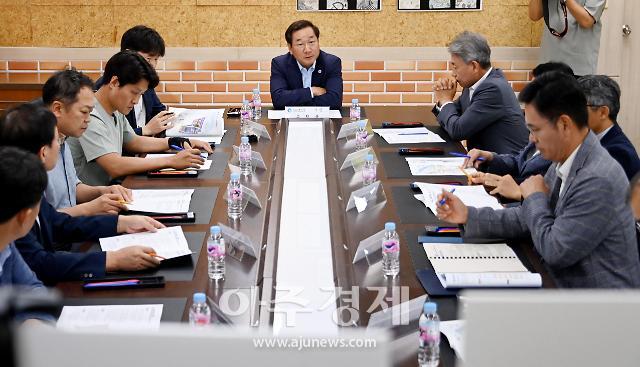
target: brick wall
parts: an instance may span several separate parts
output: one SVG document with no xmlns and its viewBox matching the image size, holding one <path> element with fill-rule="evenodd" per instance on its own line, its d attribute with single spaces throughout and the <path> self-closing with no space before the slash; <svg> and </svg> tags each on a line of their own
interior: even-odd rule
<svg viewBox="0 0 640 367">
<path fill-rule="evenodd" d="M 250 98 L 252 89 L 259 87 L 264 104 L 270 105 L 271 99 L 269 93 L 270 61 L 258 60 L 253 61 L 187 60 L 165 60 L 159 62 L 157 68 L 161 81 L 156 90 L 162 101 L 170 105 L 226 106 L 240 104 L 243 98 Z M 363 105 L 383 105 L 404 104 L 419 105 L 433 103 L 433 81 L 450 73 L 448 62 L 439 60 L 405 60 L 393 61 L 343 60 L 344 102 L 349 104 L 352 98 L 358 98 Z M 42 84 L 54 72 L 68 66 L 73 66 L 85 72 L 94 80 L 100 76 L 106 61 L 92 60 L 51 60 L 0 60 L 0 84 L 11 83 Z M 503 69 L 507 78 L 516 92 L 520 91 L 529 79 L 530 70 L 535 66 L 535 62 L 502 60 L 493 62 L 494 67 Z M 21 101 L 5 91 L 0 91 L 0 104 Z"/>
</svg>

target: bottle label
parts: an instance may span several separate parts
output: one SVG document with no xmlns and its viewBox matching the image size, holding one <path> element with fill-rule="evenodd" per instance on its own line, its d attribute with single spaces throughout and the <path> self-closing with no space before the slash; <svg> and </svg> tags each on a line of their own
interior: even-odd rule
<svg viewBox="0 0 640 367">
<path fill-rule="evenodd" d="M 193 319 L 196 325 L 201 326 L 205 326 L 210 324 L 210 317 L 203 313 L 197 312 L 193 314 Z"/>
<path fill-rule="evenodd" d="M 350 119 L 355 120 L 359 120 L 360 118 L 360 109 L 358 108 L 351 108 L 350 111 Z"/>
<path fill-rule="evenodd" d="M 376 168 L 375 166 L 371 167 L 367 167 L 365 166 L 363 173 L 363 179 L 366 181 L 371 181 L 371 182 L 375 181 L 376 177 Z"/>
<path fill-rule="evenodd" d="M 252 119 L 251 118 L 251 111 L 249 110 L 242 110 L 241 113 L 241 119 L 248 120 Z"/>
<path fill-rule="evenodd" d="M 249 149 L 239 149 L 239 159 L 242 161 L 251 161 L 251 150 Z"/>
<path fill-rule="evenodd" d="M 216 244 L 217 243 L 211 243 L 207 245 L 208 256 L 211 257 L 218 259 L 220 258 L 224 258 L 225 254 L 225 247 L 224 240 L 220 238 L 220 242 Z"/>
<path fill-rule="evenodd" d="M 382 246 L 383 253 L 394 253 L 399 251 L 399 242 L 396 240 L 384 240 Z"/>
<path fill-rule="evenodd" d="M 257 109 L 261 108 L 261 101 L 259 100 L 254 100 L 253 103 L 253 107 Z"/>
<path fill-rule="evenodd" d="M 243 192 L 242 194 L 242 189 L 239 187 L 230 187 L 228 193 L 229 199 L 233 202 L 237 202 L 242 200 Z"/>
<path fill-rule="evenodd" d="M 368 136 L 368 132 L 365 130 L 363 131 L 356 131 L 356 142 L 360 144 L 366 143 L 366 140 Z"/>
</svg>

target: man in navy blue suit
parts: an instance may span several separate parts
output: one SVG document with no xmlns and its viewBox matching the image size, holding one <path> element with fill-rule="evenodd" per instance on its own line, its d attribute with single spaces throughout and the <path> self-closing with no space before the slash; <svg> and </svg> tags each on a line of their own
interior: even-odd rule
<svg viewBox="0 0 640 367">
<path fill-rule="evenodd" d="M 466 31 L 456 36 L 448 47 L 454 78 L 442 78 L 434 83 L 434 93 L 436 101 L 433 111 L 441 127 L 455 140 L 467 140 L 467 149 L 475 148 L 500 153 L 518 153 L 527 143 L 528 132 L 525 125 L 524 116 L 513 90 L 501 70 L 492 67 L 490 59 L 491 51 L 485 38 L 479 34 Z M 461 96 L 454 100 L 458 83 L 463 87 Z"/>
<path fill-rule="evenodd" d="M 286 106 L 328 106 L 332 109 L 340 109 L 342 105 L 343 84 L 340 58 L 320 50 L 319 39 L 320 33 L 318 28 L 307 20 L 300 20 L 291 24 L 285 32 L 285 38 L 288 45 L 289 53 L 273 58 L 271 66 L 270 89 L 272 102 L 275 109 L 282 109 Z"/>
<path fill-rule="evenodd" d="M 626 174 L 630 181 L 640 170 L 640 160 L 636 151 L 633 145 L 621 129 L 617 122 L 617 118 L 620 108 L 620 89 L 618 83 L 604 75 L 588 75 L 580 78 L 578 81 L 584 92 L 587 97 L 589 119 L 588 123 L 590 128 L 600 140 L 601 144 L 617 162 L 619 162 Z"/>
<path fill-rule="evenodd" d="M 149 88 L 144 93 L 142 97 L 130 112 L 126 116 L 129 123 L 137 135 L 152 136 L 161 133 L 170 127 L 170 118 L 173 116 L 161 102 L 153 88 Z M 137 25 L 126 31 L 121 38 L 121 51 L 128 50 L 135 51 L 139 54 L 155 69 L 159 59 L 165 55 L 165 44 L 163 39 L 155 29 L 141 25 Z M 97 91 L 104 83 L 102 76 L 96 82 L 94 87 Z"/>
<path fill-rule="evenodd" d="M 36 222 L 27 235 L 15 241 L 15 245 L 28 265 L 44 283 L 49 284 L 64 280 L 73 280 L 98 277 L 103 277 L 107 272 L 122 271 L 134 271 L 156 266 L 160 263 L 153 255 L 154 250 L 148 247 L 132 246 L 116 251 L 78 253 L 69 251 L 72 243 L 95 240 L 127 232 L 154 231 L 165 226 L 149 217 L 137 216 L 122 216 L 108 215 L 72 217 L 64 213 L 60 213 L 45 200 L 41 200 Z M 0 146 L 12 146 L 36 154 L 43 162 L 45 169 L 50 170 L 55 167 L 59 155 L 60 141 L 56 126 L 56 117 L 47 109 L 30 104 L 24 104 L 9 110 L 0 120 Z"/>
</svg>

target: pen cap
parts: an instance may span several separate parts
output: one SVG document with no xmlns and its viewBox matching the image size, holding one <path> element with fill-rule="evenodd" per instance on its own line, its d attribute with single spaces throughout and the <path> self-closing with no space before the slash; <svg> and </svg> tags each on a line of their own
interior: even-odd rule
<svg viewBox="0 0 640 367">
<path fill-rule="evenodd" d="M 231 173 L 230 177 L 232 181 L 233 180 L 239 180 L 240 178 L 240 173 L 236 173 L 238 172 L 234 173 Z"/>
<path fill-rule="evenodd" d="M 437 312 L 437 304 L 433 302 L 425 302 L 423 306 L 423 313 L 426 314 L 433 314 Z"/>
<path fill-rule="evenodd" d="M 241 143 L 244 144 L 245 144 L 249 143 L 249 137 L 247 136 L 242 136 L 241 139 Z"/>
<path fill-rule="evenodd" d="M 220 234 L 221 232 L 221 230 L 219 226 L 211 226 L 210 228 L 210 232 L 212 235 L 216 234 Z"/>
<path fill-rule="evenodd" d="M 367 161 L 373 161 L 374 159 L 374 158 L 373 154 L 367 154 L 366 158 L 364 159 Z"/>
<path fill-rule="evenodd" d="M 396 229 L 396 224 L 393 222 L 389 222 L 385 223 L 385 230 L 388 231 L 395 231 Z"/>
<path fill-rule="evenodd" d="M 352 100 L 352 104 L 357 104 L 359 103 L 359 99 L 355 98 L 353 99 Z"/>
<path fill-rule="evenodd" d="M 193 298 L 193 303 L 205 303 L 206 301 L 206 295 L 203 293 L 194 293 Z"/>
</svg>

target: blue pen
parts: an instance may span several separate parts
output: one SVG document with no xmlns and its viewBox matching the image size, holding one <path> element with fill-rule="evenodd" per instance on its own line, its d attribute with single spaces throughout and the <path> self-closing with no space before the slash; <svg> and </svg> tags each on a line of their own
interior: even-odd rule
<svg viewBox="0 0 640 367">
<path fill-rule="evenodd" d="M 398 133 L 400 134 L 396 134 L 399 135 L 428 135 L 431 133 Z"/>
<path fill-rule="evenodd" d="M 449 152 L 450 155 L 458 157 L 471 158 L 469 155 L 463 153 L 453 152 Z M 481 157 L 479 157 L 475 159 L 479 161 L 485 161 L 485 158 Z"/>
<path fill-rule="evenodd" d="M 184 150 L 184 148 L 174 145 L 170 145 L 170 148 L 176 150 L 176 151 L 180 151 Z"/>
<path fill-rule="evenodd" d="M 439 206 L 441 206 L 445 204 L 446 203 L 446 199 L 443 197 L 439 202 Z M 452 188 L 450 192 L 450 193 L 454 193 L 455 192 L 455 188 Z"/>
</svg>

